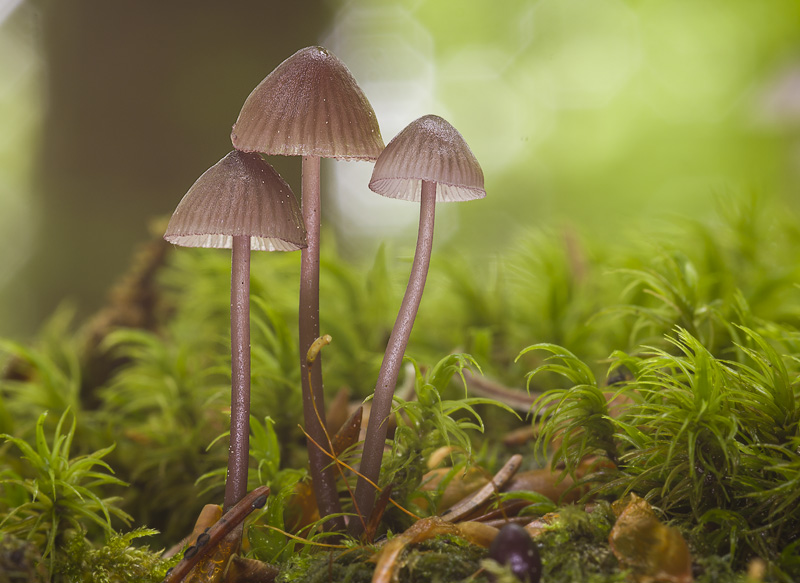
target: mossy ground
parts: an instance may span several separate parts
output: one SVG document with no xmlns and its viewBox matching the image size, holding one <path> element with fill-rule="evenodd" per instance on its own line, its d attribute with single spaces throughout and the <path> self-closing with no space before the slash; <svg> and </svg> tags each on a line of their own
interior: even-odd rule
<svg viewBox="0 0 800 583">
<path fill-rule="evenodd" d="M 480 570 L 480 560 L 486 557 L 486 551 L 461 539 L 449 536 L 443 536 L 410 546 L 401 558 L 398 573 L 399 580 L 410 583 L 439 583 L 465 581 L 486 582 L 486 577 L 479 574 Z M 370 560 L 373 554 L 369 549 L 353 549 L 331 553 L 318 553 L 290 560 L 276 581 L 280 583 L 323 583 L 329 581 L 335 581 L 345 583 L 367 583 L 371 581 L 376 562 Z"/>
<path fill-rule="evenodd" d="M 457 446 L 447 464 L 495 471 L 511 454 L 501 441 L 509 429 L 529 425 L 533 419 L 475 399 L 477 389 L 460 382 L 465 369 L 478 370 L 523 397 L 542 394 L 540 442 L 513 446 L 532 468 L 556 459 L 572 471 L 589 454 L 613 462 L 613 468 L 589 477 L 594 496 L 611 501 L 631 492 L 647 499 L 686 535 L 694 552 L 697 581 L 743 581 L 750 559 L 760 556 L 768 566 L 764 580 L 782 582 L 800 578 L 796 534 L 800 518 L 800 384 L 800 221 L 775 201 L 744 197 L 727 201 L 720 217 L 642 225 L 605 240 L 582 240 L 570 232 L 536 232 L 491 265 L 441 255 L 433 258 L 430 279 L 408 351 L 417 365 L 402 381 L 415 397 L 397 405 L 406 411 L 386 461 L 382 484 L 392 483 L 399 504 L 420 514 L 436 510 L 437 492 L 424 512 L 416 503 L 427 457 L 443 445 Z M 138 259 L 107 308 L 87 325 L 75 325 L 66 309 L 56 314 L 34 343 L 1 340 L 0 432 L 12 437 L 0 445 L 0 527 L 5 541 L 25 540 L 43 555 L 54 580 L 75 580 L 64 561 L 85 564 L 117 552 L 120 566 L 130 559 L 153 567 L 138 580 L 158 582 L 165 569 L 152 549 L 167 548 L 187 534 L 202 505 L 221 500 L 230 376 L 228 338 L 230 257 L 223 252 L 167 249 L 154 242 Z M 258 532 L 250 553 L 287 567 L 327 556 L 277 533 L 295 485 L 305 474 L 296 334 L 298 258 L 272 255 L 252 257 L 253 427 L 251 485 L 271 485 L 270 505 L 255 518 Z M 329 249 L 322 270 L 322 331 L 334 336 L 324 355 L 327 395 L 347 386 L 355 403 L 370 395 L 408 267 L 383 248 L 370 266 L 352 266 Z M 545 535 L 539 540 L 549 581 L 618 581 L 624 577 L 611 559 L 602 525 L 576 518 L 575 524 Z M 350 551 L 315 573 L 359 580 L 366 551 Z M 117 532 L 146 525 L 160 532 L 121 547 Z M 427 572 L 439 551 L 430 548 L 403 573 Z M 401 531 L 412 519 L 393 510 L 386 527 Z M 606 401 L 610 390 L 627 405 L 612 411 Z M 85 532 L 86 547 L 74 547 L 74 532 Z M 40 453 L 41 463 L 20 449 L 22 442 Z M 462 579 L 480 569 L 466 560 Z M 108 580 L 129 580 L 121 569 Z"/>
</svg>

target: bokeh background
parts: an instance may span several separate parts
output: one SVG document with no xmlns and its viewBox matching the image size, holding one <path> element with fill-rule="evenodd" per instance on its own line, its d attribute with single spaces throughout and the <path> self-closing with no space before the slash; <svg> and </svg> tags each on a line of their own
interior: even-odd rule
<svg viewBox="0 0 800 583">
<path fill-rule="evenodd" d="M 628 223 L 654 220 L 666 214 L 701 216 L 742 191 L 800 201 L 800 2 L 793 0 L 375 0 L 210 1 L 116 0 L 0 0 L 0 336 L 29 337 L 61 302 L 72 302 L 80 314 L 92 313 L 104 300 L 110 285 L 126 268 L 137 244 L 151 238 L 195 179 L 230 150 L 229 131 L 247 94 L 281 61 L 305 45 L 324 44 L 348 65 L 375 108 L 386 142 L 411 120 L 430 112 L 444 116 L 461 131 L 483 166 L 488 194 L 484 201 L 440 206 L 436 246 L 439 253 L 455 250 L 480 262 L 502 253 L 527 228 L 567 228 L 613 239 Z M 384 199 L 366 189 L 372 165 L 329 161 L 324 167 L 327 237 L 336 239 L 342 253 L 356 262 L 369 260 L 382 240 L 391 240 L 411 254 L 418 208 L 409 203 Z M 271 158 L 272 162 L 299 193 L 299 161 Z"/>
</svg>

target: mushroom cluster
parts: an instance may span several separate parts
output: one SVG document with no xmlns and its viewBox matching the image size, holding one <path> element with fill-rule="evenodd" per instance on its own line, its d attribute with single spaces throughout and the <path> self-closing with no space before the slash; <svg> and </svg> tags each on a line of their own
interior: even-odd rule
<svg viewBox="0 0 800 583">
<path fill-rule="evenodd" d="M 385 147 L 374 111 L 350 72 L 340 60 L 321 46 L 299 50 L 273 70 L 248 96 L 232 129 L 231 140 L 235 149 L 202 175 L 180 202 L 163 237 L 175 245 L 232 248 L 231 308 L 232 391 L 231 396 L 231 434 L 224 509 L 229 510 L 246 495 L 249 443 L 250 347 L 249 330 L 249 255 L 251 250 L 301 250 L 301 274 L 299 288 L 299 348 L 305 428 L 313 488 L 321 516 L 329 518 L 324 525 L 327 530 L 344 531 L 345 524 L 330 462 L 333 452 L 326 451 L 327 434 L 321 365 L 309 367 L 308 353 L 320 335 L 319 321 L 320 201 L 320 158 L 376 161 L 369 187 L 381 195 L 420 203 L 419 233 L 408 286 L 387 345 L 374 394 L 354 503 L 361 520 L 350 520 L 350 532 L 356 536 L 371 513 L 386 438 L 388 418 L 399 371 L 423 292 L 431 254 L 436 203 L 484 198 L 483 172 L 459 131 L 439 116 L 427 115 L 411 123 Z M 260 155 L 302 155 L 301 207 L 288 185 Z"/>
</svg>

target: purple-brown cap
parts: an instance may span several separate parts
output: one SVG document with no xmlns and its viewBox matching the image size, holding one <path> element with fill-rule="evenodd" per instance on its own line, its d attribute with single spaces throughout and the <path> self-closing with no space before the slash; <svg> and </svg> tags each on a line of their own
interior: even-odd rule
<svg viewBox="0 0 800 583">
<path fill-rule="evenodd" d="M 201 175 L 179 203 L 169 222 L 164 239 L 179 246 L 196 247 L 232 248 L 232 236 L 250 236 L 251 250 L 290 251 L 306 247 L 306 232 L 298 204 L 289 186 L 273 168 L 257 154 L 241 152 L 234 150 Z"/>
<path fill-rule="evenodd" d="M 422 180 L 437 182 L 436 202 L 462 201 L 482 198 L 486 196 L 482 168 L 461 135 L 450 123 L 437 115 L 426 115 L 412 122 L 390 141 L 376 162 L 369 186 L 373 191 L 388 197 L 420 202 Z"/>
<path fill-rule="evenodd" d="M 287 59 L 268 75 L 251 93 L 246 100 L 232 131 L 231 137 L 234 147 L 240 150 L 275 155 L 304 155 L 353 160 L 376 160 L 384 146 L 376 116 L 370 104 L 346 66 L 335 56 L 322 47 L 309 47 L 299 51 Z"/>
</svg>

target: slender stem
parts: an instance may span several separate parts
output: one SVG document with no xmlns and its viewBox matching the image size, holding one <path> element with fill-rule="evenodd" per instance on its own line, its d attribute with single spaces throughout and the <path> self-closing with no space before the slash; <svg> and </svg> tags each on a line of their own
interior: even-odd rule
<svg viewBox="0 0 800 583">
<path fill-rule="evenodd" d="M 377 484 L 387 432 L 389 415 L 399 372 L 424 289 L 432 250 L 434 226 L 436 182 L 422 181 L 419 230 L 415 254 L 407 288 L 387 346 L 373 397 L 360 468 L 360 477 L 356 486 L 355 500 L 365 524 L 368 520 L 374 504 L 376 490 L 366 479 Z M 363 524 L 358 520 L 351 520 L 349 527 L 350 535 L 360 534 Z"/>
<path fill-rule="evenodd" d="M 224 500 L 224 511 L 230 510 L 247 492 L 247 484 L 249 457 L 250 373 L 250 335 L 249 312 L 250 264 L 250 236 L 234 236 L 232 246 L 231 297 L 231 343 L 232 365 L 231 416 L 230 441 L 227 476 Z"/>
<path fill-rule="evenodd" d="M 302 162 L 302 211 L 307 233 L 307 247 L 301 250 L 301 271 L 299 317 L 299 345 L 305 430 L 312 439 L 307 444 L 313 487 L 321 517 L 341 513 L 334 473 L 329 464 L 330 459 L 314 442 L 323 446 L 328 443 L 324 426 L 325 412 L 321 367 L 321 360 L 308 370 L 307 353 L 312 344 L 320 336 L 319 319 L 319 275 L 321 208 L 320 197 L 320 158 L 315 156 L 304 156 Z M 341 516 L 325 522 L 325 530 L 343 530 L 344 522 Z"/>
</svg>

